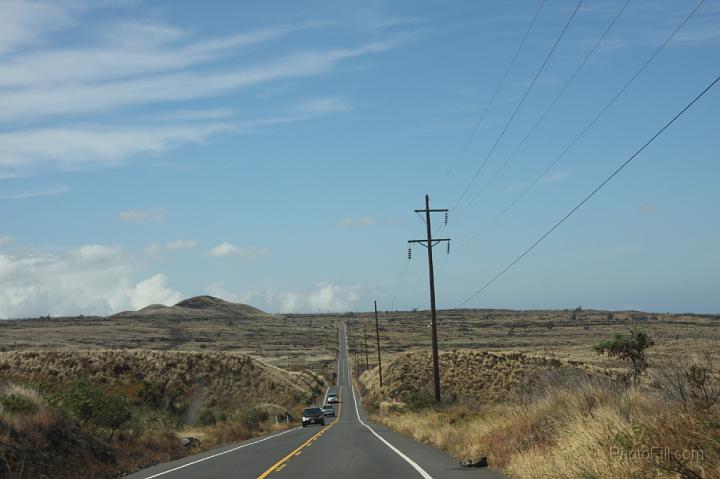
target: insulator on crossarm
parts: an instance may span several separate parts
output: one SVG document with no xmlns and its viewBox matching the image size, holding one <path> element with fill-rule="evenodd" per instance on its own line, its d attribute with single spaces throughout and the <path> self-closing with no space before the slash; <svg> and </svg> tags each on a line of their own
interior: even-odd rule
<svg viewBox="0 0 720 479">
<path fill-rule="evenodd" d="M 412 249 L 410 248 L 408 248 L 408 260 L 411 260 L 412 254 Z"/>
<path fill-rule="evenodd" d="M 451 254 L 450 253 L 450 241 L 448 241 L 447 244 L 447 255 Z"/>
<path fill-rule="evenodd" d="M 444 224 L 447 225 L 448 223 L 448 213 L 446 210 L 444 220 Z"/>
</svg>

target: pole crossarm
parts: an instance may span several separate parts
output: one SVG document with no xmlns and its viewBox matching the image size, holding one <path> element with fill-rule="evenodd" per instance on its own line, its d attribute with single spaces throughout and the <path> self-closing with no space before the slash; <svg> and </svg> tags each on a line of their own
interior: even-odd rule
<svg viewBox="0 0 720 479">
<path fill-rule="evenodd" d="M 434 238 L 431 241 L 433 247 L 441 242 L 448 242 L 451 240 L 447 238 L 440 239 Z M 428 240 L 408 240 L 408 243 L 415 243 L 420 244 L 423 246 L 427 247 Z"/>
</svg>

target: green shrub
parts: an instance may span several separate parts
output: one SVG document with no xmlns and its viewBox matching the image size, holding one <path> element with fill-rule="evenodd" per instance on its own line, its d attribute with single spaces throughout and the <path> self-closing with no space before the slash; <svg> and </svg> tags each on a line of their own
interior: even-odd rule
<svg viewBox="0 0 720 479">
<path fill-rule="evenodd" d="M 157 381 L 143 381 L 140 389 L 138 392 L 137 396 L 141 403 L 153 409 L 161 409 L 165 406 L 164 391 L 163 385 Z"/>
<path fill-rule="evenodd" d="M 27 398 L 11 393 L 12 394 L 0 395 L 0 406 L 6 411 L 12 413 L 22 413 L 35 412 L 37 408 L 36 404 L 35 404 Z"/>
<path fill-rule="evenodd" d="M 49 402 L 63 413 L 84 422 L 97 426 L 116 429 L 131 418 L 131 413 L 128 402 L 124 397 L 116 395 L 105 394 L 98 389 L 94 388 L 83 382 L 76 382 L 66 388 L 51 394 Z"/>
<path fill-rule="evenodd" d="M 425 390 L 417 390 L 409 393 L 407 397 L 405 402 L 407 410 L 412 411 L 417 411 L 429 408 L 434 407 L 435 403 L 433 395 L 429 391 Z"/>
<path fill-rule="evenodd" d="M 268 420 L 269 416 L 268 411 L 258 408 L 253 408 L 243 412 L 241 415 L 241 421 L 246 428 L 251 429 L 257 429 L 262 422 Z"/>
<path fill-rule="evenodd" d="M 211 409 L 203 409 L 200 414 L 198 418 L 199 423 L 204 426 L 212 425 L 216 423 L 217 419 L 215 415 Z"/>
</svg>

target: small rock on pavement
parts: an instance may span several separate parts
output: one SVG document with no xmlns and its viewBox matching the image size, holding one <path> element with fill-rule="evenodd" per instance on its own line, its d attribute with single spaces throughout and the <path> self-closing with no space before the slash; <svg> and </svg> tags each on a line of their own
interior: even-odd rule
<svg viewBox="0 0 720 479">
<path fill-rule="evenodd" d="M 487 457 L 484 456 L 478 459 L 468 459 L 461 461 L 461 466 L 464 467 L 488 467 L 488 462 Z"/>
<path fill-rule="evenodd" d="M 185 437 L 182 442 L 183 446 L 189 448 L 196 448 L 200 446 L 200 440 L 194 437 Z"/>
</svg>

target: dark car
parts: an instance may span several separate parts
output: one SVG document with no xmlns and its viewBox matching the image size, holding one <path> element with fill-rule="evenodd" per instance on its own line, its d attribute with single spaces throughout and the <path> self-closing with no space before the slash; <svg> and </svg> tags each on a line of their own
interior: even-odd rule
<svg viewBox="0 0 720 479">
<path fill-rule="evenodd" d="M 307 408 L 303 410 L 302 417 L 302 426 L 305 427 L 310 424 L 314 424 L 325 425 L 324 414 L 323 410 L 318 407 L 313 408 Z"/>
</svg>

